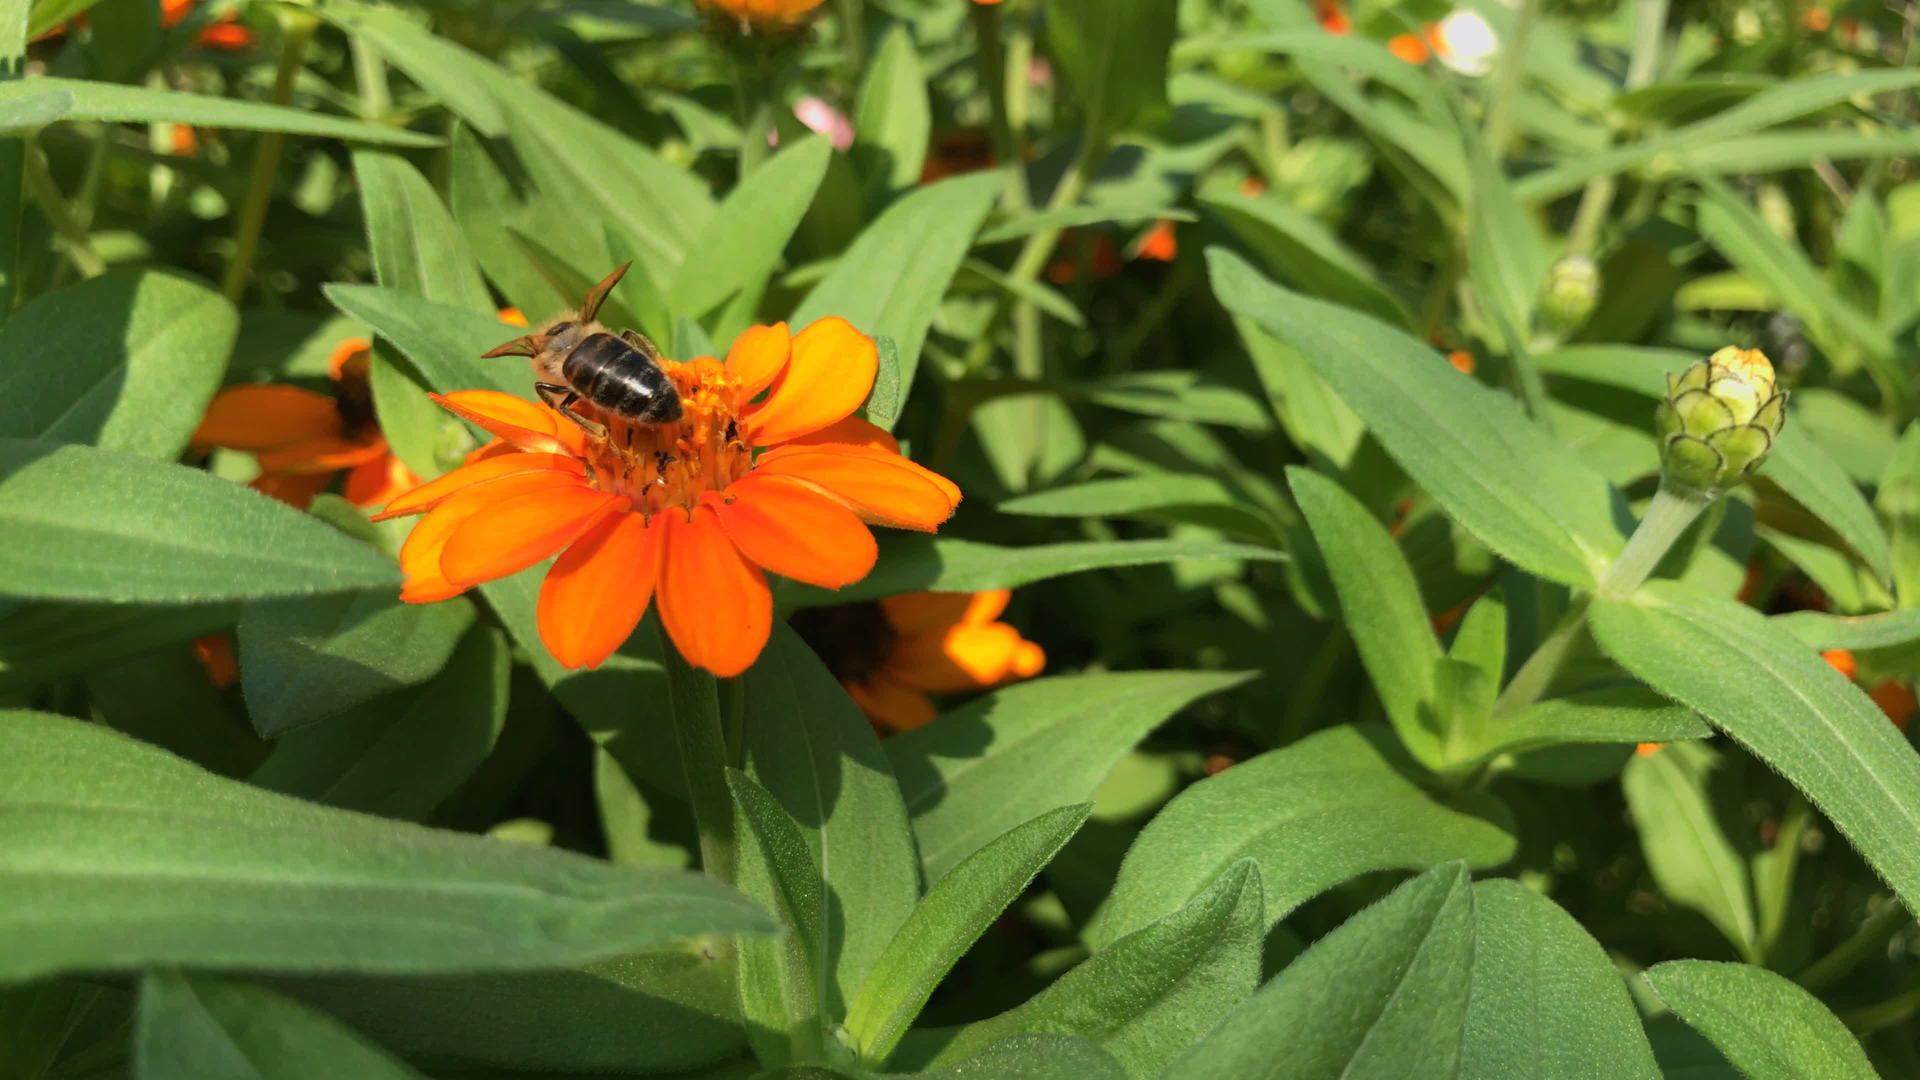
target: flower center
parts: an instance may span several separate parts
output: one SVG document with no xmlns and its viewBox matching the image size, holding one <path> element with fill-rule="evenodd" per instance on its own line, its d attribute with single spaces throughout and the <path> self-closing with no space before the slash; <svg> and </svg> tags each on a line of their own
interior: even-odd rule
<svg viewBox="0 0 1920 1080">
<path fill-rule="evenodd" d="M 588 435 L 585 458 L 593 487 L 629 498 L 633 510 L 648 516 L 674 506 L 691 511 L 706 491 L 721 491 L 752 468 L 752 449 L 740 440 L 737 413 L 740 404 L 740 383 L 714 358 L 701 358 L 686 363 L 662 362 L 662 367 L 681 396 L 682 418 L 669 424 L 645 424 L 605 414 L 582 400 L 573 407 L 584 416 L 605 424 L 605 438 Z"/>
</svg>

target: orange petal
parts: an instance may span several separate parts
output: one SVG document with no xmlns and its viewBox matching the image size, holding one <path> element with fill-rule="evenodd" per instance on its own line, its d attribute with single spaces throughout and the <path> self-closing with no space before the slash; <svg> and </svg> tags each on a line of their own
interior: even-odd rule
<svg viewBox="0 0 1920 1080">
<path fill-rule="evenodd" d="M 1430 55 L 1429 49 L 1419 36 L 1411 33 L 1404 33 L 1395 36 L 1387 42 L 1387 48 L 1396 57 L 1405 62 L 1416 65 L 1425 63 Z"/>
<path fill-rule="evenodd" d="M 515 307 L 509 306 L 498 310 L 497 317 L 502 323 L 520 327 L 529 327 L 529 322 L 525 314 Z"/>
<path fill-rule="evenodd" d="M 724 496 L 711 492 L 706 496 L 729 538 L 748 559 L 767 570 L 793 580 L 834 590 L 866 577 L 877 559 L 877 546 L 867 526 L 854 513 L 834 499 L 796 481 L 775 477 L 748 476 L 728 487 Z"/>
<path fill-rule="evenodd" d="M 248 48 L 253 44 L 254 38 L 248 27 L 229 21 L 210 26 L 201 32 L 197 40 L 200 45 L 210 48 L 228 50 L 239 50 Z"/>
<path fill-rule="evenodd" d="M 336 381 L 341 380 L 350 365 L 358 366 L 366 364 L 372 347 L 368 338 L 350 337 L 341 341 L 330 353 L 328 361 L 329 376 Z M 367 373 L 362 366 L 359 374 L 363 379 Z"/>
<path fill-rule="evenodd" d="M 262 472 L 268 474 L 335 472 L 377 460 L 389 454 L 385 439 L 377 437 L 370 440 L 357 440 L 331 437 L 309 440 L 258 452 L 257 459 Z"/>
<path fill-rule="evenodd" d="M 944 632 L 947 628 L 961 624 L 972 604 L 974 594 L 962 592 L 914 592 L 885 597 L 879 601 L 888 623 L 902 637 Z"/>
<path fill-rule="evenodd" d="M 575 425 L 564 420 L 548 408 L 498 391 L 470 390 L 443 395 L 429 394 L 430 398 L 448 410 L 521 449 L 536 452 L 570 453 L 577 457 L 584 454 L 583 432 Z"/>
<path fill-rule="evenodd" d="M 901 451 L 898 441 L 886 430 L 856 415 L 850 415 L 844 419 L 813 432 L 787 441 L 782 446 L 837 444 L 846 444 L 866 446 L 897 454 Z"/>
<path fill-rule="evenodd" d="M 314 497 L 326 489 L 332 481 L 332 474 L 323 472 L 300 474 L 261 474 L 251 481 L 248 486 L 278 501 L 302 510 L 309 508 Z"/>
<path fill-rule="evenodd" d="M 994 622 L 1005 610 L 1010 600 L 1011 592 L 1007 589 L 982 591 L 972 594 L 967 610 L 962 621 L 970 625 L 982 625 Z"/>
<path fill-rule="evenodd" d="M 783 322 L 768 326 L 755 326 L 741 333 L 732 344 L 726 359 L 727 373 L 741 382 L 740 401 L 750 401 L 775 381 L 788 365 L 791 349 L 791 334 L 787 324 Z"/>
<path fill-rule="evenodd" d="M 935 707 L 925 692 L 910 688 L 883 675 L 861 683 L 846 685 L 849 695 L 875 726 L 888 732 L 906 731 L 923 726 L 937 717 Z"/>
<path fill-rule="evenodd" d="M 581 480 L 572 474 L 548 470 L 539 470 L 516 474 L 493 481 L 482 487 L 460 492 L 438 504 L 412 528 L 399 553 L 399 563 L 406 577 L 400 599 L 410 602 L 428 602 L 445 599 L 463 592 L 468 585 L 451 582 L 441 568 L 442 554 L 452 534 L 473 516 L 500 501 L 531 492 L 577 486 Z"/>
<path fill-rule="evenodd" d="M 745 411 L 746 442 L 757 447 L 775 445 L 833 424 L 855 411 L 870 394 L 879 363 L 875 342 L 839 317 L 827 317 L 811 324 L 792 339 L 790 360 L 764 402 Z"/>
<path fill-rule="evenodd" d="M 396 498 L 371 520 L 377 521 L 427 511 L 461 490 L 518 473 L 539 470 L 550 470 L 568 473 L 575 477 L 584 476 L 584 467 L 579 460 L 567 454 L 512 452 L 488 457 L 455 469 Z"/>
<path fill-rule="evenodd" d="M 537 606 L 537 623 L 542 641 L 556 660 L 567 668 L 597 667 L 626 641 L 644 614 L 652 596 L 660 566 L 664 527 L 650 528 L 646 519 L 637 513 L 613 513 L 584 534 L 560 555 L 542 583 Z"/>
<path fill-rule="evenodd" d="M 867 447 L 834 445 L 780 448 L 761 455 L 754 472 L 774 476 L 789 476 L 810 484 L 844 502 L 867 522 L 931 532 L 951 516 L 960 495 L 952 483 L 900 456 Z"/>
<path fill-rule="evenodd" d="M 1038 674 L 1045 668 L 1046 654 L 1041 646 L 1031 641 L 1023 640 L 1013 659 L 1012 674 L 1015 678 L 1030 678 Z"/>
<path fill-rule="evenodd" d="M 657 586 L 661 620 L 679 653 L 691 664 L 727 678 L 742 673 L 758 657 L 770 635 L 772 620 L 771 595 L 763 573 L 740 554 L 709 505 L 695 507 L 689 519 L 672 510 L 655 519 L 666 524 L 664 567 Z"/>
<path fill-rule="evenodd" d="M 332 397 L 298 387 L 268 384 L 232 386 L 215 395 L 191 441 L 196 445 L 255 451 L 315 439 L 341 436 L 343 423 Z"/>
<path fill-rule="evenodd" d="M 624 502 L 621 497 L 594 489 L 577 480 L 570 484 L 502 499 L 490 498 L 487 487 L 477 490 L 472 497 L 488 499 L 488 507 L 452 532 L 441 555 L 441 570 L 450 582 L 478 583 L 512 575 L 552 556 Z"/>
<path fill-rule="evenodd" d="M 355 467 L 348 474 L 343 485 L 343 495 L 353 505 L 364 508 L 388 503 L 420 485 L 420 479 L 398 458 L 389 453 Z"/>
<path fill-rule="evenodd" d="M 887 668 L 891 674 L 907 685 L 932 692 L 955 692 L 995 685 L 1011 677 L 1023 640 L 1014 628 L 1004 623 L 956 626 L 938 637 L 929 636 L 902 640 Z"/>
</svg>

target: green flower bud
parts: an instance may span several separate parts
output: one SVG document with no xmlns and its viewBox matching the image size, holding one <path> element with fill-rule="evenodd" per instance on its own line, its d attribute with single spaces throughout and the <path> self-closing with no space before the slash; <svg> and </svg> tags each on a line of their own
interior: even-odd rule
<svg viewBox="0 0 1920 1080">
<path fill-rule="evenodd" d="M 1664 482 L 1680 489 L 1716 494 L 1738 483 L 1760 465 L 1783 426 L 1786 393 L 1777 388 L 1772 364 L 1761 351 L 1727 347 L 1676 376 L 1668 375 L 1668 396 L 1656 411 L 1656 429 L 1660 438 Z"/>
<path fill-rule="evenodd" d="M 1589 256 L 1573 255 L 1558 260 L 1549 271 L 1540 300 L 1541 316 L 1546 328 L 1557 334 L 1569 334 L 1584 324 L 1597 306 L 1601 291 L 1601 279 L 1598 266 Z"/>
</svg>

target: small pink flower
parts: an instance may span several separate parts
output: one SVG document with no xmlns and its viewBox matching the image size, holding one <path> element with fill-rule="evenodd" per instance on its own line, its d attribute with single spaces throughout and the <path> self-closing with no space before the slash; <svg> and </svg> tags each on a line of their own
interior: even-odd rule
<svg viewBox="0 0 1920 1080">
<path fill-rule="evenodd" d="M 819 97 L 809 96 L 801 99 L 795 104 L 793 111 L 796 118 L 811 131 L 829 136 L 835 149 L 844 151 L 852 145 L 855 135 L 854 128 L 847 116 Z"/>
</svg>

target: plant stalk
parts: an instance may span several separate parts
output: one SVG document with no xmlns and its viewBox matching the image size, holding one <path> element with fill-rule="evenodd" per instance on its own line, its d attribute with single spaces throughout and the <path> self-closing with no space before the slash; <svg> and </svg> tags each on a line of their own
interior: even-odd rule
<svg viewBox="0 0 1920 1080">
<path fill-rule="evenodd" d="M 664 636 L 662 652 L 670 686 L 674 731 L 695 822 L 703 870 L 712 877 L 731 885 L 736 878 L 736 857 L 733 801 L 724 775 L 730 756 L 714 676 L 691 667 Z"/>
<path fill-rule="evenodd" d="M 1884 948 L 1887 942 L 1898 932 L 1913 923 L 1913 917 L 1899 901 L 1890 897 L 1881 897 L 1881 908 L 1868 916 L 1850 937 L 1794 976 L 1795 981 L 1807 990 L 1816 992 L 1834 984 L 1853 972 L 1859 965 Z"/>
<path fill-rule="evenodd" d="M 24 163 L 24 179 L 27 192 L 43 212 L 68 257 L 84 277 L 93 278 L 106 271 L 108 265 L 92 246 L 88 232 L 76 219 L 53 179 L 44 151 L 36 142 L 28 146 Z"/>
<path fill-rule="evenodd" d="M 1659 67 L 1670 0 L 1638 0 L 1633 47 L 1622 91 L 1631 92 L 1650 84 Z M 1590 255 L 1597 241 L 1599 232 L 1605 223 L 1618 190 L 1619 178 L 1616 172 L 1590 180 L 1582 193 L 1570 230 L 1567 253 L 1571 255 Z"/>
<path fill-rule="evenodd" d="M 230 301 L 238 302 L 244 293 L 251 275 L 285 138 L 281 132 L 262 132 L 258 139 L 248 187 L 242 206 L 234 253 L 223 286 L 223 292 Z M 303 62 L 306 50 L 320 22 L 317 17 L 305 11 L 279 9 L 283 39 L 271 100 L 274 105 L 285 106 L 291 101 L 293 83 Z"/>
</svg>

